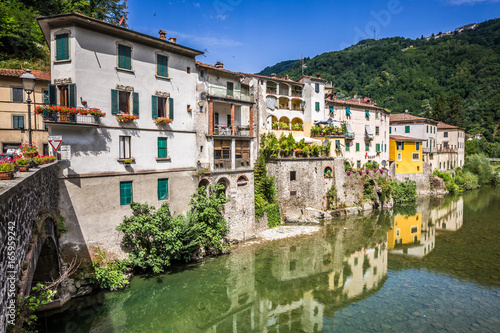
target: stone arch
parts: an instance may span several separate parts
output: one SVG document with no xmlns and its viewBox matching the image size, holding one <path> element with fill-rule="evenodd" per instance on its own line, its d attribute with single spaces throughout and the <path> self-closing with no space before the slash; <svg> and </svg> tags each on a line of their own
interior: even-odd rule
<svg viewBox="0 0 500 333">
<path fill-rule="evenodd" d="M 279 120 L 279 122 L 282 122 L 287 124 L 289 129 L 290 125 L 290 121 L 288 117 L 284 116 L 282 116 Z"/>
<path fill-rule="evenodd" d="M 209 189 L 208 188 L 210 184 L 209 180 L 204 178 L 205 179 L 201 179 L 198 185 L 199 189 L 201 187 L 205 187 L 205 189 Z"/>
<path fill-rule="evenodd" d="M 49 237 L 45 241 L 42 246 L 39 254 L 36 267 L 34 271 L 31 284 L 35 286 L 38 282 L 46 284 L 47 282 L 56 280 L 60 276 L 59 266 L 58 264 L 59 260 L 57 251 L 57 247 L 53 239 Z"/>
<path fill-rule="evenodd" d="M 247 177 L 244 175 L 242 175 L 238 177 L 237 182 L 237 187 L 241 187 L 246 186 L 248 185 L 248 181 L 249 181 Z"/>
<path fill-rule="evenodd" d="M 218 184 L 222 184 L 224 187 L 224 189 L 220 190 L 217 191 L 217 194 L 221 194 L 222 192 L 226 197 L 227 195 L 227 190 L 230 186 L 230 181 L 225 177 L 221 177 L 217 182 Z"/>
</svg>

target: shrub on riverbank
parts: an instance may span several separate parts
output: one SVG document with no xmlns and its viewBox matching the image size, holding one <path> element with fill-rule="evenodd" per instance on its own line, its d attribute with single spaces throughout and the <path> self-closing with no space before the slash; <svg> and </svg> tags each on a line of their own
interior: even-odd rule
<svg viewBox="0 0 500 333">
<path fill-rule="evenodd" d="M 417 198 L 417 185 L 415 181 L 411 181 L 407 178 L 405 181 L 400 183 L 395 181 L 392 182 L 392 196 L 394 200 L 394 204 L 408 204 L 415 203 Z"/>
<path fill-rule="evenodd" d="M 255 214 L 257 218 L 261 218 L 267 212 L 267 221 L 269 229 L 281 225 L 281 216 L 278 204 L 276 200 L 276 193 L 277 193 L 274 182 L 274 177 L 267 177 L 267 170 L 265 160 L 265 156 L 262 152 L 257 159 L 254 170 L 254 186 Z"/>
<path fill-rule="evenodd" d="M 223 206 L 226 201 L 224 194 L 219 192 L 224 188 L 218 183 L 215 187 L 210 187 L 207 194 L 207 189 L 201 187 L 192 195 L 190 203 L 192 210 L 186 215 L 171 216 L 168 203 L 164 203 L 157 211 L 153 206 L 132 202 L 130 205 L 133 211 L 133 215 L 126 218 L 116 229 L 124 233 L 123 244 L 130 249 L 129 258 L 132 266 L 145 270 L 151 270 L 155 273 L 161 273 L 173 260 L 186 261 L 191 260 L 193 252 L 201 248 L 212 254 L 219 254 L 224 248 L 223 239 L 229 230 L 225 219 L 222 213 Z"/>
<path fill-rule="evenodd" d="M 87 278 L 93 283 L 98 284 L 101 289 L 106 289 L 115 290 L 120 289 L 126 286 L 129 282 L 127 277 L 125 274 L 126 268 L 126 261 L 112 260 L 108 259 L 104 253 L 98 247 L 97 251 L 98 251 L 99 260 L 93 260 L 92 263 L 93 273 L 87 275 Z"/>
</svg>

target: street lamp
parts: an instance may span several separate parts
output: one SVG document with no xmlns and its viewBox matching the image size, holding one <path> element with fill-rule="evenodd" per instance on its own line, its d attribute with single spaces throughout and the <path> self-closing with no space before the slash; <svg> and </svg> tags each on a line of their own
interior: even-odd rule
<svg viewBox="0 0 500 333">
<path fill-rule="evenodd" d="M 32 148 L 32 139 L 31 118 L 31 101 L 30 96 L 33 91 L 34 91 L 35 87 L 35 76 L 32 74 L 30 69 L 27 69 L 25 73 L 19 77 L 22 79 L 23 87 L 24 90 L 27 94 L 27 99 L 26 101 L 28 105 L 28 126 L 29 144 L 29 148 Z"/>
</svg>

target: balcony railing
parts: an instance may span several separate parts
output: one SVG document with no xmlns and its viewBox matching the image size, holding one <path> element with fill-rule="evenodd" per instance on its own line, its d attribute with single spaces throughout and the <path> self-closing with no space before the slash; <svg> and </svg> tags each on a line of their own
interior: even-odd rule
<svg viewBox="0 0 500 333">
<path fill-rule="evenodd" d="M 90 125 L 96 125 L 96 126 L 100 125 L 99 121 L 99 117 L 94 116 L 90 115 L 72 114 L 51 112 L 44 113 L 43 114 L 43 119 L 45 123 L 65 123 L 69 124 Z"/>
<path fill-rule="evenodd" d="M 302 98 L 302 90 L 292 90 L 291 96 L 292 95 L 294 97 L 298 97 Z"/>
<path fill-rule="evenodd" d="M 276 87 L 268 86 L 266 88 L 266 93 L 271 94 L 275 94 L 277 93 L 277 89 Z"/>
<path fill-rule="evenodd" d="M 232 132 L 230 128 L 222 127 L 218 127 L 216 124 L 214 127 L 213 135 L 231 136 Z M 242 129 L 236 128 L 234 134 L 234 136 L 250 137 L 250 130 L 248 129 Z"/>
<path fill-rule="evenodd" d="M 442 153 L 452 153 L 457 152 L 457 148 L 456 145 L 451 145 L 445 146 L 441 145 L 437 148 L 437 152 Z"/>
<path fill-rule="evenodd" d="M 355 138 L 355 133 L 353 132 L 350 133 L 346 132 L 345 135 L 345 139 L 349 139 L 351 140 Z"/>
<path fill-rule="evenodd" d="M 373 134 L 365 133 L 365 140 L 373 140 L 374 138 Z"/>
<path fill-rule="evenodd" d="M 423 153 L 436 153 L 437 151 L 436 147 L 424 147 L 423 149 Z"/>
<path fill-rule="evenodd" d="M 245 101 L 249 102 L 253 102 L 254 99 L 253 94 L 250 94 L 242 93 L 241 90 L 230 90 L 225 86 L 220 86 L 212 84 L 208 86 L 208 92 L 210 96 L 218 97 L 227 98 Z"/>
</svg>

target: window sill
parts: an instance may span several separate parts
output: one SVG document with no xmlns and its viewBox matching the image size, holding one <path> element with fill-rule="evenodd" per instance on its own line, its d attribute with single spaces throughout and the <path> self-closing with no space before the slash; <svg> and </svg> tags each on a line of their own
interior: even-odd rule
<svg viewBox="0 0 500 333">
<path fill-rule="evenodd" d="M 115 67 L 115 70 L 118 71 L 124 72 L 128 73 L 135 74 L 135 71 L 131 69 L 127 69 L 123 68 Z"/>
<path fill-rule="evenodd" d="M 135 159 L 133 158 L 127 158 L 129 159 L 123 158 L 119 158 L 116 160 L 120 163 L 127 165 L 134 163 L 135 163 Z M 125 163 L 126 160 L 130 160 L 133 162 L 129 163 Z"/>
<path fill-rule="evenodd" d="M 56 64 L 63 63 L 67 63 L 71 62 L 71 59 L 66 59 L 62 60 L 54 60 L 53 63 Z"/>
<path fill-rule="evenodd" d="M 171 77 L 166 77 L 155 74 L 155 76 L 158 80 L 159 79 L 170 81 L 171 79 Z"/>
<path fill-rule="evenodd" d="M 165 158 L 156 158 L 156 161 L 159 162 L 170 162 L 171 160 L 171 158 L 169 157 Z"/>
</svg>

